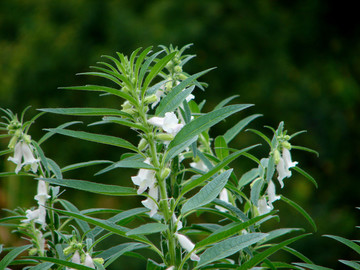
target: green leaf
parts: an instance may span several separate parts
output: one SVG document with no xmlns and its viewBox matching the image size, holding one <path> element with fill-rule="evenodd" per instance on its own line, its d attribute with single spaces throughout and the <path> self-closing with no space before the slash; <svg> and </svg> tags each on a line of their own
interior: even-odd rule
<svg viewBox="0 0 360 270">
<path fill-rule="evenodd" d="M 257 265 L 276 252 L 286 246 L 310 234 L 304 234 L 284 241 L 269 248 L 262 252 L 257 254 L 250 259 L 237 269 L 240 270 L 247 270 Z"/>
<path fill-rule="evenodd" d="M 232 171 L 232 169 L 226 171 L 222 173 L 218 176 L 216 177 L 203 187 L 197 194 L 192 197 L 187 201 L 186 201 L 181 210 L 182 214 L 186 213 L 192 210 L 207 204 L 213 201 L 218 195 L 224 187 Z"/>
<path fill-rule="evenodd" d="M 164 231 L 168 228 L 167 225 L 160 223 L 147 223 L 136 228 L 132 229 L 125 234 L 128 235 L 146 235 L 160 232 Z"/>
<path fill-rule="evenodd" d="M 233 237 L 218 243 L 206 250 L 200 257 L 199 264 L 195 268 L 195 269 L 208 264 L 212 262 L 220 260 L 229 256 L 251 245 L 256 243 L 264 238 L 268 234 L 262 233 L 249 233 L 247 234 Z"/>
<path fill-rule="evenodd" d="M 44 108 L 42 109 L 38 109 L 38 110 L 51 113 L 65 115 L 87 116 L 105 116 L 105 115 L 109 116 L 113 115 L 114 116 L 124 116 L 128 117 L 129 115 L 125 113 L 120 110 L 107 108 Z"/>
<path fill-rule="evenodd" d="M 239 121 L 236 125 L 231 128 L 223 135 L 225 140 L 228 145 L 232 139 L 236 137 L 237 134 L 241 132 L 244 128 L 246 126 L 252 121 L 257 118 L 263 115 L 260 114 L 256 114 L 249 116 Z"/>
<path fill-rule="evenodd" d="M 218 109 L 223 107 L 227 104 L 232 100 L 240 96 L 238 95 L 234 95 L 232 96 L 231 96 L 223 100 L 217 105 L 216 105 L 215 109 Z"/>
<path fill-rule="evenodd" d="M 60 202 L 67 211 L 71 211 L 72 212 L 81 214 L 77 207 L 70 202 L 66 200 L 60 199 Z M 89 235 L 94 241 L 94 237 L 91 233 L 90 230 L 90 226 L 85 222 L 81 220 L 77 219 L 76 218 L 76 222 L 79 226 L 84 234 L 89 232 L 88 236 Z"/>
<path fill-rule="evenodd" d="M 165 153 L 165 163 L 166 163 L 174 157 L 178 155 L 183 152 L 183 150 L 191 145 L 198 140 L 198 136 L 196 136 L 191 139 L 182 143 L 179 144 L 175 146 L 168 150 L 169 151 Z"/>
<path fill-rule="evenodd" d="M 125 93 L 118 89 L 114 88 L 96 85 L 87 85 L 83 86 L 78 86 L 62 87 L 58 88 L 60 89 L 73 90 L 92 91 L 106 92 L 106 93 L 118 96 L 126 100 L 127 100 L 133 104 L 136 104 L 136 100 L 131 96 Z M 88 73 L 85 74 L 92 75 L 97 74 L 94 72 Z"/>
<path fill-rule="evenodd" d="M 298 172 L 304 176 L 308 179 L 314 184 L 317 189 L 318 187 L 316 180 L 309 174 L 299 167 L 297 166 L 293 167 L 292 169 Z"/>
<path fill-rule="evenodd" d="M 215 140 L 215 148 L 216 156 L 220 159 L 218 160 L 223 160 L 225 157 L 229 155 L 229 150 L 227 148 L 227 144 L 225 140 L 224 136 L 217 136 Z"/>
<path fill-rule="evenodd" d="M 303 229 L 297 228 L 279 228 L 281 229 L 276 229 L 272 231 L 268 232 L 268 236 L 262 241 L 261 240 L 261 244 L 266 243 L 276 238 L 289 233 L 297 231 L 304 231 Z"/>
<path fill-rule="evenodd" d="M 360 264 L 354 261 L 343 260 L 339 260 L 339 262 L 340 262 L 350 267 L 351 267 L 356 270 L 360 270 Z"/>
<path fill-rule="evenodd" d="M 123 139 L 117 137 L 106 135 L 105 135 L 90 133 L 82 131 L 77 131 L 64 129 L 60 129 L 56 128 L 57 129 L 47 129 L 48 131 L 59 134 L 76 138 L 89 141 L 95 142 L 103 144 L 115 146 L 132 150 L 136 152 L 137 151 L 137 147 L 136 147 L 127 141 Z"/>
<path fill-rule="evenodd" d="M 147 245 L 140 243 L 136 243 L 133 242 L 129 243 L 125 243 L 114 246 L 108 249 L 101 252 L 96 256 L 102 258 L 107 262 L 104 265 L 104 267 L 107 267 L 114 261 L 119 257 L 125 253 L 128 252 L 138 249 L 144 248 L 148 246 Z"/>
<path fill-rule="evenodd" d="M 165 56 L 161 59 L 151 68 L 149 73 L 146 77 L 143 86 L 143 90 L 141 91 L 145 92 L 145 91 L 148 87 L 153 79 L 159 74 L 166 65 L 176 54 L 176 52 L 170 54 Z"/>
<path fill-rule="evenodd" d="M 323 236 L 328 237 L 336 240 L 346 245 L 355 251 L 359 254 L 360 254 L 360 246 L 358 245 L 354 242 L 345 238 L 339 236 L 329 235 L 325 235 Z"/>
<path fill-rule="evenodd" d="M 264 215 L 255 217 L 245 222 L 234 222 L 227 225 L 217 230 L 206 238 L 196 244 L 195 249 L 198 250 L 202 247 L 218 242 L 234 235 L 238 233 L 241 233 L 242 230 L 252 225 L 270 215 L 274 213 L 271 212 Z"/>
<path fill-rule="evenodd" d="M 54 264 L 49 262 L 43 262 L 45 263 L 41 263 L 35 266 L 29 268 L 29 269 L 34 270 L 47 270 L 51 268 Z"/>
<path fill-rule="evenodd" d="M 0 152 L 0 156 L 2 156 L 13 152 L 13 150 L 9 149 L 1 151 Z"/>
<path fill-rule="evenodd" d="M 194 188 L 198 186 L 205 181 L 222 169 L 224 167 L 237 158 L 253 148 L 257 147 L 259 145 L 254 145 L 237 151 L 228 156 L 223 160 L 220 162 L 205 174 L 198 178 L 189 181 L 185 183 L 183 188 L 181 192 L 181 197 Z"/>
<path fill-rule="evenodd" d="M 70 171 L 75 169 L 84 168 L 90 166 L 101 164 L 108 163 L 113 163 L 112 161 L 104 160 L 94 160 L 92 161 L 84 162 L 73 164 L 67 166 L 62 168 L 61 171 L 64 172 Z"/>
<path fill-rule="evenodd" d="M 166 112 L 171 112 L 175 110 L 192 91 L 193 91 L 194 87 L 186 88 L 188 89 L 184 90 L 183 89 L 188 86 L 195 80 L 199 77 L 213 69 L 207 69 L 207 70 L 200 72 L 197 73 L 184 80 L 179 84 L 172 89 L 161 101 L 158 106 L 155 113 L 156 116 L 164 116 Z"/>
<path fill-rule="evenodd" d="M 256 134 L 266 141 L 271 148 L 271 142 L 269 138 L 261 132 L 257 130 L 253 129 L 249 129 L 245 130 L 248 131 L 252 132 Z"/>
<path fill-rule="evenodd" d="M 163 264 L 159 264 L 149 258 L 147 262 L 146 269 L 147 270 L 163 270 L 167 267 Z"/>
<path fill-rule="evenodd" d="M 314 221 L 311 217 L 301 206 L 287 198 L 282 195 L 281 196 L 281 200 L 282 200 L 287 203 L 294 208 L 301 214 L 303 215 L 313 228 L 316 233 L 317 229 L 316 225 Z"/>
<path fill-rule="evenodd" d="M 127 196 L 136 195 L 137 193 L 135 189 L 129 187 L 125 187 L 113 185 L 101 184 L 82 180 L 64 179 L 42 178 L 38 178 L 39 180 L 43 180 L 52 184 L 76 189 L 93 193 L 106 195 L 117 196 Z"/>
<path fill-rule="evenodd" d="M 303 263 L 293 263 L 293 264 L 298 266 L 305 267 L 312 270 L 333 270 L 330 268 L 324 267 L 313 264 Z"/>
<path fill-rule="evenodd" d="M 50 257 L 46 257 L 28 256 L 27 258 L 38 260 L 42 261 L 49 262 L 68 267 L 75 269 L 82 270 L 90 270 L 94 268 L 92 268 L 78 264 L 68 261 L 55 258 Z"/>
<path fill-rule="evenodd" d="M 157 52 L 148 57 L 145 61 L 141 66 L 138 79 L 138 86 L 140 87 L 142 84 L 143 79 L 146 73 L 147 72 L 150 65 L 158 55 L 162 53 L 164 51 L 161 51 Z M 143 88 L 142 90 L 142 94 L 143 93 L 148 89 Z"/>
<path fill-rule="evenodd" d="M 192 138 L 197 135 L 231 115 L 253 105 L 247 104 L 241 104 L 239 105 L 230 105 L 211 112 L 203 115 L 195 119 L 183 127 L 177 134 L 173 140 L 169 145 L 169 149 Z"/>
<path fill-rule="evenodd" d="M 140 160 L 136 160 L 129 158 L 114 163 L 111 165 L 101 170 L 94 175 L 99 175 L 114 169 L 119 168 L 130 168 L 145 169 L 154 170 L 156 169 L 152 166 Z"/>
<path fill-rule="evenodd" d="M 15 248 L 12 250 L 1 259 L 0 264 L 0 270 L 2 270 L 6 269 L 7 266 L 20 254 L 31 247 L 33 246 L 31 245 L 25 245 L 27 246 L 22 246 Z"/>
<path fill-rule="evenodd" d="M 114 123 L 132 128 L 138 129 L 143 131 L 147 133 L 147 129 L 142 126 L 142 125 L 135 123 L 131 121 L 126 120 L 120 117 L 108 117 L 104 116 L 102 121 L 95 122 L 89 125 L 90 126 L 101 124 L 105 124 Z"/>
<path fill-rule="evenodd" d="M 239 181 L 238 188 L 239 189 L 251 182 L 258 177 L 259 177 L 259 170 L 258 168 L 254 168 L 249 171 L 243 174 Z"/>
<path fill-rule="evenodd" d="M 38 140 L 38 144 L 40 145 L 45 141 L 55 134 L 56 133 L 48 132 L 43 136 L 43 137 Z M 57 127 L 59 129 L 63 129 L 74 124 L 78 124 L 83 122 L 79 121 L 73 121 L 71 122 L 65 123 Z"/>
<path fill-rule="evenodd" d="M 306 151 L 312 153 L 313 153 L 319 157 L 319 153 L 316 151 L 306 147 L 300 146 L 291 145 L 292 150 L 293 149 L 296 149 Z"/>
</svg>

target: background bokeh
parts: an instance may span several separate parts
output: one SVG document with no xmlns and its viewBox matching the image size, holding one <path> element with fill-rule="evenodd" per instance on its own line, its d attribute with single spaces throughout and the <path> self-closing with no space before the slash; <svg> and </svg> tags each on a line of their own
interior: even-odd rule
<svg viewBox="0 0 360 270">
<path fill-rule="evenodd" d="M 300 1 L 242 0 L 184 0 L 180 1 L 158 0 L 151 1 L 127 0 L 88 0 L 52 1 L 0 0 L 0 106 L 17 112 L 31 104 L 33 108 L 85 106 L 120 107 L 120 101 L 90 93 L 80 93 L 58 90 L 59 86 L 80 85 L 91 82 L 95 79 L 74 75 L 79 72 L 88 71 L 90 66 L 101 60 L 100 55 L 115 55 L 116 50 L 127 54 L 140 47 L 174 44 L 178 46 L 195 43 L 189 52 L 198 56 L 186 66 L 189 73 L 194 73 L 216 65 L 217 69 L 201 78 L 210 85 L 205 92 L 198 91 L 196 101 L 207 100 L 206 109 L 210 110 L 220 100 L 232 95 L 241 95 L 236 101 L 257 105 L 237 117 L 244 117 L 252 113 L 260 113 L 265 116 L 252 123 L 252 127 L 268 132 L 263 126 L 268 125 L 275 127 L 284 119 L 289 133 L 305 129 L 309 132 L 294 139 L 294 144 L 306 146 L 320 152 L 320 159 L 312 154 L 294 150 L 293 157 L 302 167 L 316 178 L 319 185 L 318 190 L 307 180 L 296 174 L 281 192 L 303 206 L 315 220 L 319 230 L 295 245 L 300 250 L 319 264 L 338 269 L 342 267 L 336 259 L 355 259 L 349 249 L 329 239 L 322 237 L 323 234 L 334 234 L 353 239 L 360 238 L 355 226 L 360 225 L 359 212 L 359 179 L 360 127 L 359 123 L 360 103 L 360 61 L 360 28 L 357 9 L 351 6 L 351 1 L 304 0 Z M 118 160 L 120 154 L 112 148 L 77 141 L 55 135 L 53 140 L 45 143 L 43 147 L 47 156 L 56 160 L 60 166 L 92 159 Z M 13 209 L 17 206 L 28 207 L 34 204 L 32 197 L 36 189 L 31 180 L 19 177 L 0 179 L 0 207 Z M 113 207 L 122 209 L 140 202 L 136 198 L 106 198 L 68 191 L 63 195 L 73 201 L 81 209 L 92 207 Z M 301 217 L 281 202 L 276 202 L 281 218 L 281 225 L 291 227 L 302 226 L 312 230 Z M 79 118 L 44 115 L 32 128 L 32 137 L 37 140 L 43 133 L 42 129 Z M 97 182 L 130 184 L 129 177 L 137 171 L 119 171 L 91 179 Z M 243 133 L 232 144 L 239 148 L 258 141 L 255 135 Z M 68 173 L 67 178 L 88 179 L 101 167 Z M 222 134 L 237 119 L 233 118 L 215 127 L 212 135 Z M 108 126 L 104 132 L 127 137 L 131 134 L 125 129 Z M 15 240 L 3 227 L 0 231 L 0 242 L 8 244 Z M 12 165 L 3 158 L 0 163 L 1 171 L 13 169 Z M 238 162 L 238 173 L 246 171 L 249 164 Z M 142 269 L 136 260 L 130 269 Z M 6 149 L 7 140 L 0 141 L 1 149 Z M 29 117 L 35 114 L 34 108 L 28 113 Z"/>
</svg>

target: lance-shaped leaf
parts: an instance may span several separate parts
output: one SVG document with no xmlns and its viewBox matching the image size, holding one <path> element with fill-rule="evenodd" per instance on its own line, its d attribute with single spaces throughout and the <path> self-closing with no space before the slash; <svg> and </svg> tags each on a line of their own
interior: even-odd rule
<svg viewBox="0 0 360 270">
<path fill-rule="evenodd" d="M 6 269 L 6 268 L 19 254 L 28 249 L 33 245 L 25 245 L 27 246 L 22 246 L 15 248 L 12 250 L 1 259 L 0 264 L 0 270 Z"/>
<path fill-rule="evenodd" d="M 307 268 L 305 269 L 318 270 L 331 270 L 333 269 L 329 268 L 313 264 L 303 263 L 294 263 L 292 264 L 299 266 Z"/>
<path fill-rule="evenodd" d="M 197 135 L 226 118 L 227 117 L 235 113 L 252 106 L 251 104 L 242 104 L 238 105 L 231 105 L 213 111 L 209 113 L 203 115 L 195 119 L 183 127 L 177 134 L 173 140 L 169 145 L 169 149 L 192 138 Z"/>
<path fill-rule="evenodd" d="M 197 140 L 198 136 L 196 136 L 191 139 L 175 146 L 168 151 L 165 155 L 165 163 L 166 163 L 174 157 L 178 155 L 182 152 L 185 151 L 183 150 L 193 144 Z"/>
<path fill-rule="evenodd" d="M 234 160 L 248 151 L 253 148 L 258 146 L 259 145 L 254 145 L 237 151 L 233 153 L 225 158 L 205 174 L 198 178 L 189 181 L 185 183 L 183 188 L 181 192 L 181 196 L 185 195 L 185 194 L 205 181 L 222 169 L 224 167 Z"/>
<path fill-rule="evenodd" d="M 325 235 L 323 236 L 328 237 L 336 240 L 346 245 L 355 251 L 359 254 L 360 254 L 360 245 L 356 244 L 355 242 L 339 236 L 329 235 Z"/>
<path fill-rule="evenodd" d="M 258 242 L 268 235 L 264 233 L 250 233 L 248 234 L 242 235 L 230 238 L 226 240 L 220 242 L 206 250 L 200 257 L 199 263 L 195 269 L 215 261 L 217 261 L 227 257 L 249 246 Z"/>
<path fill-rule="evenodd" d="M 185 90 L 183 90 L 195 80 L 199 77 L 213 69 L 214 68 L 212 68 L 195 74 L 184 80 L 179 84 L 172 89 L 161 101 L 156 110 L 155 115 L 158 116 L 164 116 L 166 112 L 169 112 L 174 111 L 193 90 L 195 88 L 189 88 Z M 181 92 L 186 92 L 184 93 Z"/>
<path fill-rule="evenodd" d="M 98 175 L 112 170 L 118 168 L 130 168 L 145 169 L 154 170 L 156 169 L 152 166 L 140 160 L 129 158 L 117 162 L 101 170 L 94 175 Z"/>
<path fill-rule="evenodd" d="M 192 210 L 207 204 L 213 201 L 218 195 L 224 187 L 232 171 L 232 169 L 231 169 L 224 172 L 218 176 L 216 177 L 207 184 L 195 195 L 188 200 L 183 206 L 181 210 L 183 214 L 188 212 Z"/>
<path fill-rule="evenodd" d="M 262 252 L 257 254 L 249 260 L 244 263 L 243 265 L 236 269 L 241 270 L 247 270 L 257 265 L 263 261 L 268 257 L 279 250 L 288 245 L 310 234 L 304 234 L 284 241 L 269 248 Z"/>
<path fill-rule="evenodd" d="M 106 195 L 117 196 L 127 196 L 136 195 L 137 193 L 135 189 L 129 187 L 125 187 L 113 185 L 101 184 L 82 180 L 66 179 L 41 178 L 37 178 L 40 180 L 43 180 L 51 184 L 72 188 L 93 193 Z"/>
<path fill-rule="evenodd" d="M 238 122 L 236 125 L 231 128 L 224 134 L 224 138 L 227 144 L 239 133 L 243 130 L 243 128 L 249 124 L 250 122 L 259 117 L 263 115 L 260 114 L 256 114 L 247 117 Z"/>
<path fill-rule="evenodd" d="M 78 264 L 68 261 L 60 259 L 49 257 L 44 257 L 30 256 L 26 258 L 28 258 L 42 261 L 54 263 L 58 265 L 65 266 L 73 269 L 84 270 L 92 270 L 93 268 Z"/>
<path fill-rule="evenodd" d="M 89 91 L 94 91 L 105 92 L 109 94 L 115 95 L 120 97 L 131 102 L 132 104 L 136 104 L 136 100 L 131 96 L 130 95 L 125 93 L 118 89 L 104 86 L 94 85 L 87 85 L 83 86 L 78 86 L 62 87 L 58 88 L 61 89 L 76 90 Z M 99 73 L 91 72 L 87 72 L 89 73 L 83 73 L 89 75 L 95 75 Z"/>
<path fill-rule="evenodd" d="M 83 131 L 77 131 L 64 129 L 60 129 L 56 128 L 57 129 L 46 129 L 50 132 L 57 133 L 63 135 L 72 137 L 84 140 L 95 142 L 108 145 L 112 145 L 115 146 L 132 150 L 136 152 L 137 151 L 137 147 L 136 147 L 124 139 L 112 136 L 99 134 L 85 132 Z"/>
<path fill-rule="evenodd" d="M 122 116 L 131 117 L 129 114 L 125 113 L 120 110 L 108 108 L 44 108 L 42 109 L 38 109 L 41 111 L 58 114 L 65 115 L 88 116 Z"/>
<path fill-rule="evenodd" d="M 202 247 L 221 241 L 227 238 L 239 233 L 240 232 L 244 229 L 252 225 L 270 215 L 274 213 L 272 212 L 271 212 L 264 215 L 253 218 L 245 222 L 234 222 L 227 225 L 217 230 L 210 235 L 208 237 L 197 243 L 195 249 L 198 249 L 197 250 Z"/>
<path fill-rule="evenodd" d="M 128 235 L 146 235 L 161 232 L 166 230 L 167 229 L 167 225 L 160 223 L 147 223 L 136 228 L 132 229 L 125 234 Z"/>
</svg>

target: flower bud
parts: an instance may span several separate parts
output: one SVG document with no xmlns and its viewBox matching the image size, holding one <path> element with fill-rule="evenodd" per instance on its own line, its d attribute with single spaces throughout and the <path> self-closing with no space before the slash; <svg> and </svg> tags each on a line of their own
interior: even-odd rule
<svg viewBox="0 0 360 270">
<path fill-rule="evenodd" d="M 181 80 L 184 80 L 188 78 L 188 76 L 184 75 L 186 74 L 181 73 L 177 75 L 179 76 L 177 77 Z"/>
<path fill-rule="evenodd" d="M 145 149 L 148 145 L 148 143 L 146 139 L 142 138 L 139 143 L 138 146 L 138 150 L 141 151 Z"/>
<path fill-rule="evenodd" d="M 275 149 L 274 152 L 274 161 L 276 165 L 279 164 L 281 157 L 280 153 L 278 149 Z"/>
<path fill-rule="evenodd" d="M 130 89 L 126 86 L 124 86 L 124 88 L 123 86 L 121 90 L 126 93 L 129 93 L 130 91 Z"/>
<path fill-rule="evenodd" d="M 20 138 L 17 136 L 13 136 L 10 141 L 8 145 L 9 150 L 10 149 L 14 149 L 18 139 Z"/>
<path fill-rule="evenodd" d="M 174 139 L 174 135 L 167 133 L 158 133 L 160 134 L 156 134 L 155 138 L 162 141 L 170 141 Z"/>
<path fill-rule="evenodd" d="M 31 136 L 26 134 L 24 134 L 23 137 L 24 141 L 26 144 L 30 144 L 31 142 Z"/>
<path fill-rule="evenodd" d="M 286 141 L 282 143 L 282 146 L 287 149 L 290 150 L 291 150 L 291 144 L 288 142 Z"/>
<path fill-rule="evenodd" d="M 99 263 L 99 264 L 103 265 L 104 263 L 104 259 L 102 258 L 93 258 L 93 262 Z"/>
<path fill-rule="evenodd" d="M 174 71 L 177 73 L 181 73 L 182 71 L 182 67 L 178 65 L 176 67 L 175 65 Z"/>
<path fill-rule="evenodd" d="M 66 255 L 66 256 L 74 252 L 74 247 L 73 249 L 72 245 L 70 245 L 64 249 L 63 250 L 64 255 Z"/>
<path fill-rule="evenodd" d="M 158 99 L 158 97 L 154 94 L 151 95 L 146 97 L 145 96 L 144 103 L 147 104 L 148 104 L 156 102 Z"/>
<path fill-rule="evenodd" d="M 38 253 L 38 249 L 36 248 L 31 248 L 29 251 L 29 255 L 32 256 L 36 255 Z"/>
<path fill-rule="evenodd" d="M 166 179 L 169 175 L 171 171 L 170 168 L 164 168 L 161 173 L 160 175 L 161 179 Z"/>
</svg>

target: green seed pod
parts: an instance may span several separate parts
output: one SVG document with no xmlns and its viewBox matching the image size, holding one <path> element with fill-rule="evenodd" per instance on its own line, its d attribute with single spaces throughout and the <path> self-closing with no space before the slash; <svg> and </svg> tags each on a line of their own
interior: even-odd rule
<svg viewBox="0 0 360 270">
<path fill-rule="evenodd" d="M 161 179 L 166 179 L 169 175 L 171 171 L 170 168 L 164 168 L 161 173 L 160 175 Z"/>
<path fill-rule="evenodd" d="M 276 149 L 274 151 L 274 161 L 276 165 L 280 162 L 280 160 L 281 156 L 279 151 L 280 150 Z"/>
<path fill-rule="evenodd" d="M 282 143 L 282 146 L 287 149 L 290 150 L 291 150 L 291 144 L 287 141 L 286 141 Z"/>
<path fill-rule="evenodd" d="M 174 136 L 172 134 L 164 133 L 158 133 L 160 134 L 156 134 L 155 138 L 158 140 L 165 141 L 170 141 L 174 139 Z"/>
</svg>

